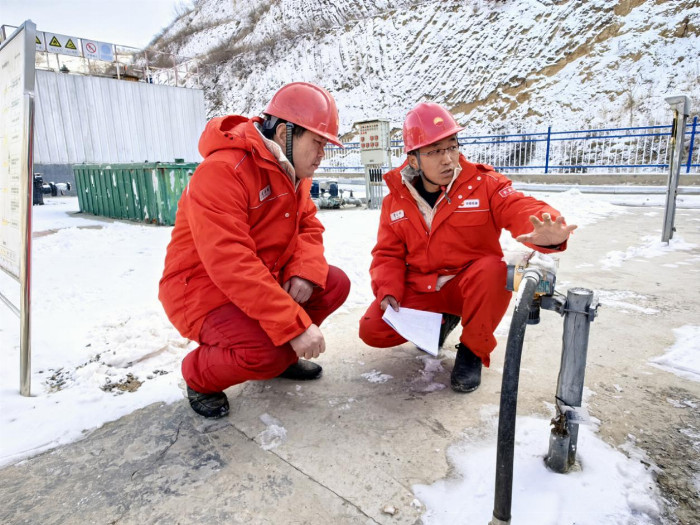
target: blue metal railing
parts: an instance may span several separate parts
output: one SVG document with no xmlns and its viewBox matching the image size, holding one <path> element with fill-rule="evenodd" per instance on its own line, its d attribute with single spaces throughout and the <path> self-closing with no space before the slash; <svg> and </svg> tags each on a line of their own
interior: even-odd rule
<svg viewBox="0 0 700 525">
<path fill-rule="evenodd" d="M 686 174 L 690 173 L 691 166 L 697 166 L 697 164 L 692 164 L 692 160 L 693 150 L 697 129 L 698 116 L 695 116 L 692 123 L 691 135 L 690 136 L 689 149 L 688 156 L 686 164 Z"/>
<path fill-rule="evenodd" d="M 638 127 L 559 131 L 553 131 L 551 125 L 544 132 L 527 132 L 484 135 L 469 135 L 457 136 L 461 150 L 471 161 L 493 165 L 500 171 L 535 171 L 547 173 L 566 171 L 585 172 L 611 170 L 621 173 L 632 172 L 661 173 L 669 168 L 671 125 L 652 125 Z M 326 146 L 326 161 L 320 169 L 327 171 L 363 171 L 360 160 L 360 142 L 345 143 L 345 150 L 332 146 Z M 695 142 L 700 130 L 697 115 L 687 123 L 686 134 L 687 155 L 683 167 L 686 174 L 700 174 L 700 149 Z M 391 140 L 392 165 L 399 165 L 403 160 L 403 143 L 399 140 Z"/>
</svg>

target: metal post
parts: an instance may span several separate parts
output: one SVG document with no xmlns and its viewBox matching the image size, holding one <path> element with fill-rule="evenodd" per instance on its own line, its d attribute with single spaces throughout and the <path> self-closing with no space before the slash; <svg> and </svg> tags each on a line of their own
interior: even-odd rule
<svg viewBox="0 0 700 525">
<path fill-rule="evenodd" d="M 371 169 L 369 165 L 364 165 L 365 175 L 365 185 L 366 201 L 367 209 L 372 209 L 371 183 Z"/>
<path fill-rule="evenodd" d="M 549 159 L 550 152 L 551 136 L 551 126 L 548 127 L 547 138 L 546 150 L 545 169 L 545 174 L 548 173 Z"/>
<path fill-rule="evenodd" d="M 26 182 L 28 186 L 25 194 L 26 218 L 20 229 L 23 247 L 20 259 L 20 281 L 21 285 L 20 306 L 21 313 L 20 324 L 20 394 L 27 397 L 31 395 L 31 313 L 32 241 L 33 191 L 34 187 L 33 178 L 34 167 L 33 162 L 34 114 L 35 104 L 34 100 L 36 57 L 35 45 L 36 35 L 36 25 L 30 22 L 26 22 L 25 48 L 27 52 L 25 58 L 25 108 L 26 114 L 24 134 L 26 142 L 25 156 Z"/>
<path fill-rule="evenodd" d="M 175 85 L 177 88 L 179 80 L 178 79 L 178 73 L 177 66 L 178 68 L 174 55 L 171 55 L 173 66 L 175 81 Z"/>
<path fill-rule="evenodd" d="M 20 281 L 21 285 L 20 306 L 20 394 L 27 397 L 31 396 L 31 279 L 32 245 L 31 241 L 32 231 L 33 181 L 33 147 L 34 115 L 34 94 L 25 96 L 25 110 L 28 117 L 25 126 L 25 137 L 28 142 L 26 163 L 27 167 L 25 202 L 26 210 L 26 221 L 22 221 L 20 230 L 23 248 L 20 263 Z M 34 54 L 31 55 L 31 70 L 34 74 Z"/>
<path fill-rule="evenodd" d="M 581 407 L 590 325 L 596 310 L 590 308 L 593 298 L 593 291 L 582 288 L 573 288 L 568 291 L 565 312 L 561 365 L 557 384 L 556 403 L 558 415 L 550 439 L 550 447 L 546 462 L 549 468 L 563 474 L 575 463 L 577 446 L 578 424 L 570 421 L 567 415 L 567 407 Z"/>
<path fill-rule="evenodd" d="M 151 82 L 150 78 L 151 80 L 150 66 L 149 66 L 147 50 L 144 50 L 145 68 L 145 74 L 146 78 L 145 79 L 146 83 L 150 83 Z"/>
<path fill-rule="evenodd" d="M 681 164 L 682 162 L 681 158 L 684 145 L 684 141 L 686 122 L 690 112 L 688 96 L 679 96 L 669 97 L 665 99 L 674 110 L 674 118 L 670 143 L 672 150 L 669 165 L 669 177 L 667 189 L 666 207 L 664 217 L 664 224 L 662 234 L 662 242 L 669 242 L 673 236 L 676 202 Z"/>
<path fill-rule="evenodd" d="M 686 174 L 690 173 L 690 170 L 692 162 L 692 155 L 693 151 L 696 132 L 697 126 L 698 116 L 694 116 L 693 122 L 689 147 L 688 157 L 686 169 Z"/>
</svg>

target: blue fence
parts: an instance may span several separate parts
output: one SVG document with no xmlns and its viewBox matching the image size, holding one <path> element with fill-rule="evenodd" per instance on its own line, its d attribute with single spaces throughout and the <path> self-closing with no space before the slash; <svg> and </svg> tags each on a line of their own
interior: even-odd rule
<svg viewBox="0 0 700 525">
<path fill-rule="evenodd" d="M 669 168 L 672 125 L 653 125 L 652 126 L 565 131 L 553 131 L 550 126 L 546 131 L 472 136 L 457 136 L 461 151 L 471 162 L 491 164 L 504 173 L 617 173 L 621 174 L 638 173 L 666 173 Z M 344 144 L 345 150 L 330 145 L 326 149 L 326 159 L 320 169 L 328 171 L 353 172 L 364 172 L 360 160 L 360 145 L 356 142 Z M 700 128 L 696 115 L 687 124 L 684 148 L 684 162 L 680 174 L 700 174 Z M 391 144 L 392 165 L 396 166 L 404 161 L 403 142 L 394 140 Z"/>
</svg>

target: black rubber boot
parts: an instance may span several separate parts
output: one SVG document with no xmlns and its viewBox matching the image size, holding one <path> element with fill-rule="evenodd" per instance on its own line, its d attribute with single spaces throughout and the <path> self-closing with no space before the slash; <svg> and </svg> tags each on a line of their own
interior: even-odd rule
<svg viewBox="0 0 700 525">
<path fill-rule="evenodd" d="M 477 389 L 480 384 L 481 380 L 482 361 L 467 347 L 462 343 L 456 346 L 457 350 L 454 366 L 451 375 L 451 386 L 454 391 L 462 393 L 468 393 Z"/>
<path fill-rule="evenodd" d="M 299 359 L 297 363 L 291 365 L 277 377 L 295 380 L 302 380 L 300 381 L 317 379 L 321 376 L 322 370 L 322 366 L 307 360 Z"/>
<path fill-rule="evenodd" d="M 461 318 L 455 315 L 443 313 L 443 321 L 441 325 L 439 336 L 439 342 L 438 347 L 442 349 L 444 342 L 450 333 L 460 324 Z"/>
<path fill-rule="evenodd" d="M 223 392 L 208 394 L 200 393 L 192 389 L 188 385 L 187 389 L 188 399 L 191 407 L 198 414 L 207 418 L 216 419 L 226 416 L 229 412 L 229 403 L 226 396 Z"/>
</svg>

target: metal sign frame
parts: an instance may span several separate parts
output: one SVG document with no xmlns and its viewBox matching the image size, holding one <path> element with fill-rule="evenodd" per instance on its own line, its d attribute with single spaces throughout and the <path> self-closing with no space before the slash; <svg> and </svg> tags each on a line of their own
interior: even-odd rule
<svg viewBox="0 0 700 525">
<path fill-rule="evenodd" d="M 14 136 L 20 141 L 19 178 L 19 219 L 17 224 L 19 231 L 19 276 L 1 266 L 2 270 L 20 283 L 20 305 L 18 309 L 6 298 L 0 294 L 2 301 L 20 318 L 20 395 L 30 396 L 31 380 L 31 243 L 32 224 L 34 103 L 36 38 L 36 25 L 30 20 L 26 20 L 16 31 L 0 44 L 0 68 L 9 68 L 3 75 L 8 83 L 7 93 L 13 89 L 21 92 L 21 96 L 16 98 L 10 105 L 21 106 L 19 128 Z M 14 65 L 16 69 L 14 77 L 10 77 L 10 65 Z M 8 175 L 11 163 L 9 158 L 0 160 L 7 163 Z M 9 107 L 0 107 L 0 111 L 9 111 Z M 4 105 L 5 100 L 0 98 L 0 106 Z M 7 54 L 14 50 L 16 55 Z M 17 85 L 12 85 L 13 79 Z"/>
</svg>

